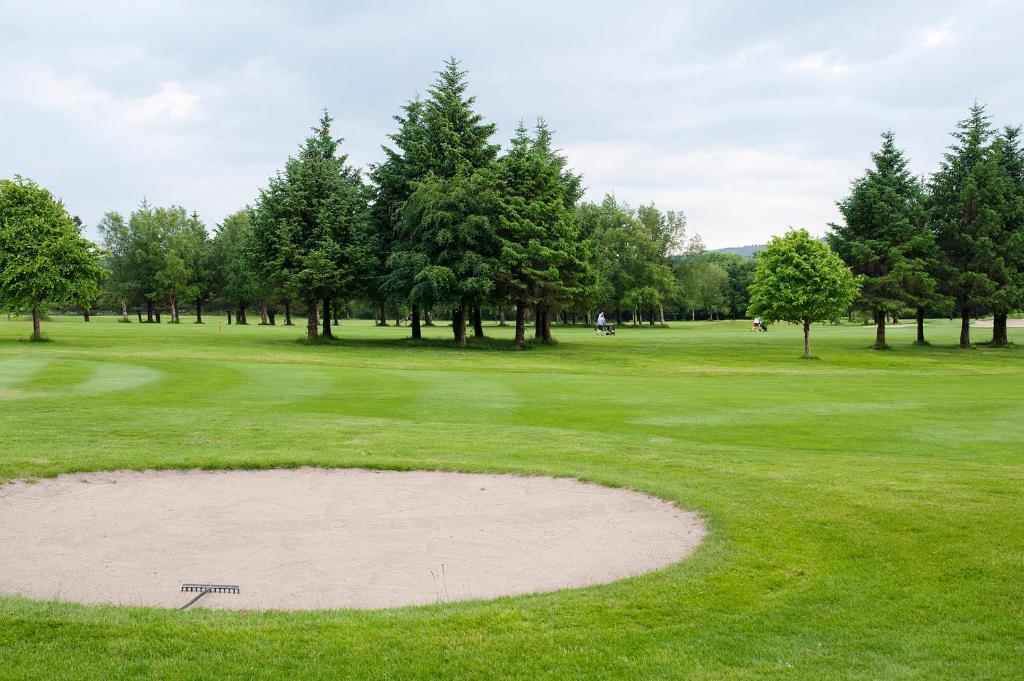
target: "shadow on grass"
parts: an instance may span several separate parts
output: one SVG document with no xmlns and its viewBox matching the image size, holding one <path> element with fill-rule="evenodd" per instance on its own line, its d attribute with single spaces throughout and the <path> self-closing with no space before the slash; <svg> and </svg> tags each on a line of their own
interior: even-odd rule
<svg viewBox="0 0 1024 681">
<path fill-rule="evenodd" d="M 306 338 L 300 338 L 291 340 L 265 339 L 264 342 L 275 345 L 287 343 L 313 347 L 319 346 L 380 349 L 387 348 L 419 348 L 437 350 L 491 352 L 518 352 L 536 349 L 556 348 L 558 343 L 555 339 L 546 344 L 528 341 L 522 349 L 516 349 L 512 339 L 484 337 L 480 338 L 468 338 L 465 346 L 458 346 L 452 339 L 442 338 L 428 338 L 414 339 L 410 337 L 398 338 L 335 337 L 325 338 L 321 336 L 312 341 Z"/>
</svg>

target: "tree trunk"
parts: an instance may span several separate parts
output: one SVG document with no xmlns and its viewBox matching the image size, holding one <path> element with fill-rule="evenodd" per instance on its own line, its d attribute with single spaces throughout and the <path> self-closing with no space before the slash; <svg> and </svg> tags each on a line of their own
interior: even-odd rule
<svg viewBox="0 0 1024 681">
<path fill-rule="evenodd" d="M 273 325 L 276 326 L 276 305 L 270 304 L 267 307 L 267 312 L 269 323 L 269 325 Z"/>
<path fill-rule="evenodd" d="M 522 300 L 516 300 L 515 335 L 514 348 L 521 349 L 525 346 L 525 333 L 526 303 Z"/>
<path fill-rule="evenodd" d="M 203 324 L 202 317 L 202 299 L 198 297 L 196 299 L 196 317 L 195 324 Z"/>
<path fill-rule="evenodd" d="M 811 357 L 811 348 L 809 335 L 810 327 L 810 323 L 808 320 L 804 320 L 803 323 L 804 347 L 804 357 L 809 358 Z"/>
<path fill-rule="evenodd" d="M 171 312 L 171 324 L 178 324 L 179 322 L 177 304 L 176 296 L 172 295 L 169 300 Z"/>
<path fill-rule="evenodd" d="M 88 323 L 90 320 L 90 314 L 88 309 L 83 309 L 83 318 L 84 322 Z"/>
<path fill-rule="evenodd" d="M 418 340 L 422 338 L 419 308 L 418 304 L 413 304 L 411 310 L 412 338 Z"/>
<path fill-rule="evenodd" d="M 961 314 L 961 325 L 960 342 L 959 347 L 962 349 L 971 349 L 970 334 L 970 310 L 964 309 Z"/>
<path fill-rule="evenodd" d="M 156 308 L 155 312 L 156 316 L 156 323 L 160 324 L 161 323 L 161 313 L 159 308 Z"/>
<path fill-rule="evenodd" d="M 475 338 L 484 338 L 484 333 L 482 325 L 482 314 L 479 306 L 475 306 L 472 310 L 473 317 L 474 335 Z"/>
<path fill-rule="evenodd" d="M 452 316 L 452 326 L 453 340 L 458 343 L 459 337 L 459 333 L 458 328 L 461 322 L 462 313 L 461 309 L 456 307 L 452 309 L 451 318 Z"/>
<path fill-rule="evenodd" d="M 340 325 L 339 315 L 340 311 L 340 304 L 332 302 L 331 308 L 332 306 L 333 320 L 334 326 Z M 348 319 L 352 318 L 346 306 L 346 318 Z"/>
<path fill-rule="evenodd" d="M 1008 317 L 1007 313 L 998 313 L 994 315 L 993 328 L 993 333 L 991 345 L 997 347 L 1008 347 L 1009 344 L 1007 328 L 1008 324 Z"/>
<path fill-rule="evenodd" d="M 323 338 L 329 338 L 333 337 L 331 326 L 331 299 L 328 297 L 324 297 L 322 301 L 322 314 Z"/>
<path fill-rule="evenodd" d="M 425 311 L 425 319 L 424 326 L 432 326 L 434 325 L 432 317 L 432 311 L 429 306 Z"/>
<path fill-rule="evenodd" d="M 917 333 L 917 338 L 916 342 L 919 344 L 926 344 L 924 329 L 925 311 L 923 307 L 918 307 L 916 311 Z"/>
<path fill-rule="evenodd" d="M 877 349 L 882 349 L 886 348 L 886 315 L 885 311 L 880 309 L 875 311 L 876 331 L 876 337 L 874 347 Z"/>
<path fill-rule="evenodd" d="M 41 328 L 41 312 L 38 306 L 32 309 L 32 314 L 33 330 L 31 339 L 34 341 L 42 341 Z"/>
<path fill-rule="evenodd" d="M 544 308 L 543 304 L 538 303 L 535 307 L 535 312 L 534 314 L 535 318 L 534 325 L 535 329 L 534 338 L 536 340 L 543 340 L 543 324 Z"/>
<path fill-rule="evenodd" d="M 659 320 L 661 326 L 666 326 L 666 323 L 663 304 L 659 304 Z"/>
<path fill-rule="evenodd" d="M 122 317 L 122 321 L 127 324 L 129 321 L 128 305 L 125 299 L 121 299 Z M 141 320 L 141 314 L 140 316 L 140 322 Z"/>
<path fill-rule="evenodd" d="M 649 326 L 653 327 L 655 324 L 655 319 L 653 310 L 651 310 L 651 314 L 649 316 L 648 323 L 649 321 Z"/>
<path fill-rule="evenodd" d="M 499 322 L 499 326 L 506 326 L 505 313 L 505 307 L 502 303 L 499 307 L 498 312 Z"/>
<path fill-rule="evenodd" d="M 622 313 L 621 309 L 617 308 L 616 308 L 614 312 L 615 312 L 616 321 L 616 325 L 621 325 L 622 323 Z"/>
<path fill-rule="evenodd" d="M 268 316 L 267 303 L 266 299 L 260 299 L 259 304 L 260 320 L 260 325 L 269 325 L 269 320 Z"/>
<path fill-rule="evenodd" d="M 238 304 L 238 309 L 236 315 L 236 325 L 247 325 L 246 310 L 246 305 L 244 301 L 240 301 Z"/>
<path fill-rule="evenodd" d="M 317 300 L 313 299 L 308 302 L 307 309 L 307 339 L 311 341 L 317 340 L 318 336 Z"/>
<path fill-rule="evenodd" d="M 142 317 L 141 306 L 137 306 L 137 312 L 138 322 L 142 324 Z"/>
<path fill-rule="evenodd" d="M 292 326 L 293 324 L 291 316 L 290 301 L 285 301 L 284 305 L 285 313 L 285 326 Z"/>
<path fill-rule="evenodd" d="M 227 324 L 230 325 L 232 324 L 232 313 L 230 309 L 229 308 L 226 312 L 227 318 Z"/>
<path fill-rule="evenodd" d="M 153 320 L 154 311 L 153 302 L 146 300 L 147 312 L 147 318 L 146 323 L 153 323 L 154 319 Z"/>
<path fill-rule="evenodd" d="M 396 308 L 395 313 L 396 314 L 395 321 L 395 326 L 400 328 L 401 324 L 401 314 L 400 310 Z"/>
<path fill-rule="evenodd" d="M 383 301 L 379 303 L 378 312 L 378 326 L 387 326 L 386 311 L 384 302 Z"/>
<path fill-rule="evenodd" d="M 458 346 L 466 346 L 467 336 L 467 321 L 469 306 L 463 303 L 458 312 L 458 323 L 455 327 L 455 339 Z"/>
<path fill-rule="evenodd" d="M 542 341 L 546 344 L 550 343 L 552 339 L 550 320 L 550 312 L 548 306 L 545 305 L 542 312 Z"/>
</svg>

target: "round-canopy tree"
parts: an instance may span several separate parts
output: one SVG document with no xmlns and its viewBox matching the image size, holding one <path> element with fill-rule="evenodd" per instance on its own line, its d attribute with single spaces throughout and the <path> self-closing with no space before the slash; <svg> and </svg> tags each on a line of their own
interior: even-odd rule
<svg viewBox="0 0 1024 681">
<path fill-rule="evenodd" d="M 785 321 L 802 325 L 804 336 L 804 357 L 811 357 L 809 333 L 811 323 L 838 319 L 848 308 L 858 293 L 860 285 L 842 260 L 822 241 L 812 238 L 805 229 L 789 231 L 784 237 L 774 237 L 765 250 L 759 254 L 759 263 L 750 288 L 751 298 L 748 310 L 770 322 Z"/>
<path fill-rule="evenodd" d="M 42 312 L 51 304 L 87 305 L 98 297 L 101 271 L 98 251 L 94 244 L 81 236 L 80 228 L 59 201 L 55 200 L 49 191 L 18 175 L 12 180 L 0 180 L 0 309 L 16 313 L 31 311 L 33 322 L 32 340 L 42 340 L 40 324 Z"/>
</svg>

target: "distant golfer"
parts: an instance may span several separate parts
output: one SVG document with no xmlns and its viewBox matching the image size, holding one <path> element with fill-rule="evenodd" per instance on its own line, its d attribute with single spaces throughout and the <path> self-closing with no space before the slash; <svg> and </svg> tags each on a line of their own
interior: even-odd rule
<svg viewBox="0 0 1024 681">
<path fill-rule="evenodd" d="M 602 310 L 598 315 L 597 322 L 597 327 L 599 330 L 603 330 L 605 326 L 606 322 L 605 316 Z"/>
</svg>

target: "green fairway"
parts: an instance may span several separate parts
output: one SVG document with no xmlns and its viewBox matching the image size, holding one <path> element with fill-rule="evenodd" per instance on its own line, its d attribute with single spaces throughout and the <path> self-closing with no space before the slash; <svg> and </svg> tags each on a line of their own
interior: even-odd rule
<svg viewBox="0 0 1024 681">
<path fill-rule="evenodd" d="M 48 476 L 70 471 L 133 468 L 320 466 L 442 469 L 563 475 L 648 492 L 703 515 L 709 535 L 691 558 L 665 570 L 603 586 L 531 596 L 390 610 L 242 613 L 83 606 L 0 597 L 0 678 L 419 678 L 1012 678 L 1024 667 L 1024 328 L 1010 328 L 1011 349 L 957 350 L 958 324 L 935 320 L 927 326 L 931 347 L 913 346 L 913 327 L 889 329 L 890 351 L 873 351 L 874 327 L 814 326 L 811 337 L 817 360 L 801 360 L 801 329 L 776 324 L 767 335 L 749 332 L 750 322 L 676 323 L 666 329 L 622 326 L 615 337 L 595 337 L 591 329 L 554 327 L 557 345 L 511 352 L 512 329 L 487 326 L 488 339 L 453 348 L 450 327 L 426 327 L 423 344 L 405 340 L 409 330 L 344 321 L 334 342 L 306 345 L 302 327 L 227 326 L 212 316 L 206 325 L 126 324 L 98 316 L 87 324 L 73 317 L 43 322 L 50 343 L 29 343 L 27 322 L 0 322 L 0 479 Z M 992 329 L 973 329 L 975 342 L 987 340 Z"/>
</svg>

